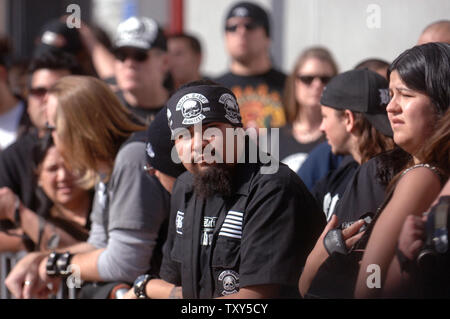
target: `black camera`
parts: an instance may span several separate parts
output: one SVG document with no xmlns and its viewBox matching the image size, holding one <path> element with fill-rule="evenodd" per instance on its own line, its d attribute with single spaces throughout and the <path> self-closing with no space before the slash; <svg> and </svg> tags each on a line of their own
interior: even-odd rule
<svg viewBox="0 0 450 319">
<path fill-rule="evenodd" d="M 424 245 L 417 258 L 417 265 L 424 271 L 435 271 L 442 266 L 446 266 L 450 255 L 448 237 L 448 232 L 450 225 L 449 209 L 450 207 L 450 196 L 445 196 L 440 198 L 439 202 L 431 210 L 428 215 L 425 227 L 425 235 L 426 237 Z"/>
</svg>

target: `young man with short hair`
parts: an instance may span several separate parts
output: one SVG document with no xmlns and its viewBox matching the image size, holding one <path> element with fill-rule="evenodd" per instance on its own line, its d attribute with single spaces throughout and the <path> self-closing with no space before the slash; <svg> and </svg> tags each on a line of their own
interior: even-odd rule
<svg viewBox="0 0 450 319">
<path fill-rule="evenodd" d="M 168 70 L 167 41 L 161 29 L 154 20 L 146 17 L 131 17 L 120 24 L 117 29 L 116 35 L 113 42 L 113 50 L 115 58 L 114 68 L 115 74 L 115 79 L 119 90 L 117 94 L 126 107 L 127 106 L 134 115 L 146 124 L 149 124 L 158 111 L 163 107 L 169 96 L 169 92 L 164 85 Z"/>
</svg>

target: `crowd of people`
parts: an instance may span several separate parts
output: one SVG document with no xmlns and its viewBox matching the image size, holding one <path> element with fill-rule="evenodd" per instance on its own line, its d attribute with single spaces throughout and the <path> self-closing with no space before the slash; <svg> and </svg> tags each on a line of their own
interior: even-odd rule
<svg viewBox="0 0 450 319">
<path fill-rule="evenodd" d="M 154 298 L 411 298 L 450 297 L 450 252 L 448 248 L 450 176 L 450 20 L 438 21 L 425 28 L 416 45 L 389 62 L 372 58 L 356 62 L 353 70 L 340 71 L 329 48 L 314 46 L 301 52 L 288 76 L 274 66 L 270 56 L 271 18 L 267 10 L 251 2 L 237 2 L 228 9 L 223 26 L 226 49 L 230 57 L 229 71 L 213 80 L 201 74 L 202 45 L 194 35 L 184 33 L 167 35 L 154 19 L 133 16 L 120 23 L 112 40 L 98 27 L 82 24 L 80 29 L 69 29 L 61 17 L 44 25 L 30 63 L 9 64 L 6 58 L 7 38 L 0 42 L 0 252 L 27 252 L 10 271 L 4 283 L 15 298 L 51 298 L 70 277 L 77 286 L 77 299 Z M 270 139 L 270 147 L 259 143 Z"/>
</svg>

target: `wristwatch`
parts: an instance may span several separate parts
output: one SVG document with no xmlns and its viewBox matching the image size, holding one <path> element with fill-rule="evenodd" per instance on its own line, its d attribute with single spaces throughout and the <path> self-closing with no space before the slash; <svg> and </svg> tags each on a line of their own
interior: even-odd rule
<svg viewBox="0 0 450 319">
<path fill-rule="evenodd" d="M 147 299 L 149 298 L 146 293 L 146 284 L 152 279 L 157 278 L 149 274 L 143 274 L 145 275 L 140 275 L 135 281 L 133 286 L 134 288 L 134 292 L 137 298 L 142 299 Z"/>
</svg>

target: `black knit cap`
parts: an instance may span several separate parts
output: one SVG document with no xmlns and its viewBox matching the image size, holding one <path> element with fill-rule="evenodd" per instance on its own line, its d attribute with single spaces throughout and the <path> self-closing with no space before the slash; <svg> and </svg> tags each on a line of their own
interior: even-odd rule
<svg viewBox="0 0 450 319">
<path fill-rule="evenodd" d="M 230 124 L 235 127 L 243 127 L 238 104 L 235 96 L 232 91 L 225 87 L 214 84 L 201 84 L 192 84 L 184 86 L 177 90 L 170 98 L 167 103 L 167 119 L 173 135 L 176 129 L 181 128 L 188 128 L 196 124 L 200 123 L 204 124 L 214 122 L 220 122 Z"/>
<path fill-rule="evenodd" d="M 254 3 L 248 2 L 238 2 L 231 7 L 226 17 L 225 22 L 229 19 L 233 17 L 240 17 L 251 18 L 253 22 L 254 22 L 262 26 L 265 30 L 268 37 L 270 37 L 270 24 L 269 17 L 267 13 L 263 8 L 258 5 Z"/>
<path fill-rule="evenodd" d="M 393 134 L 387 114 L 386 107 L 390 100 L 387 80 L 375 72 L 366 69 L 352 70 L 339 74 L 332 78 L 323 91 L 320 103 L 325 106 L 341 110 L 347 109 L 353 111 L 362 113 L 365 118 L 380 132 L 386 136 L 392 137 Z"/>
<path fill-rule="evenodd" d="M 174 146 L 174 143 L 171 139 L 171 132 L 168 126 L 166 114 L 166 106 L 160 111 L 159 111 L 150 125 L 147 130 L 146 152 L 147 156 L 147 162 L 154 168 L 162 172 L 163 173 L 176 178 L 185 171 L 185 168 L 178 159 L 177 154 L 174 150 L 172 155 L 172 150 Z M 179 164 L 177 164 L 172 160 L 172 156 L 175 156 L 175 158 Z"/>
</svg>

